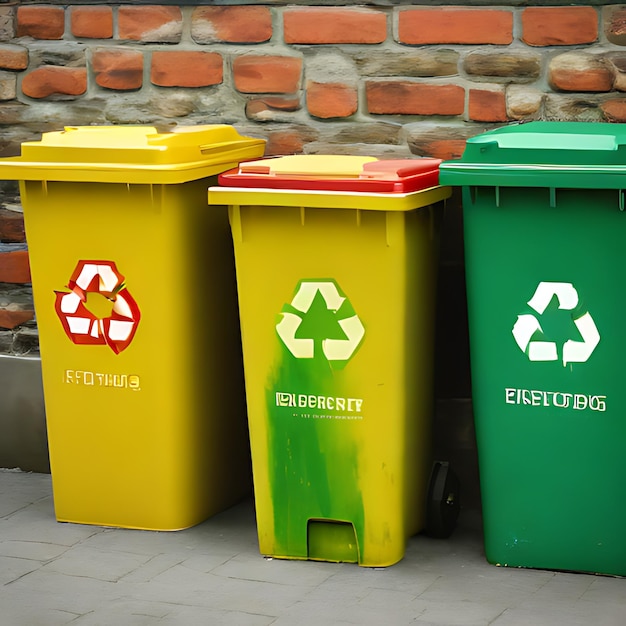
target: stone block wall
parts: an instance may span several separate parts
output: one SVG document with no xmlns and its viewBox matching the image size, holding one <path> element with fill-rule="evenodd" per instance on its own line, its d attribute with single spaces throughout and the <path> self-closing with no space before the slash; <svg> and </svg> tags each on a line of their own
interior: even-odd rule
<svg viewBox="0 0 626 626">
<path fill-rule="evenodd" d="M 0 0 L 0 157 L 19 155 L 21 143 L 68 125 L 150 124 L 162 131 L 177 126 L 227 122 L 244 134 L 266 138 L 268 155 L 299 153 L 353 153 L 384 157 L 460 157 L 468 138 L 500 125 L 536 119 L 626 122 L 626 3 L 571 0 L 526 1 L 440 0 L 346 0 L 270 0 L 248 3 L 237 0 L 141 0 L 116 2 L 109 0 Z M 462 497 L 466 507 L 479 507 L 478 471 L 472 417 L 460 198 L 458 190 L 446 205 L 439 280 L 435 375 L 438 406 L 435 422 L 435 455 L 451 462 L 461 476 Z M 27 244 L 16 183 L 0 181 L 0 355 L 38 355 L 38 335 L 30 282 Z M 0 359 L 3 382 L 16 391 L 0 412 L 0 433 L 7 446 L 0 450 L 0 465 L 46 472 L 45 419 L 36 359 Z"/>
<path fill-rule="evenodd" d="M 516 6 L 517 2 L 491 3 L 360 5 L 349 3 L 269 2 L 265 4 L 182 2 L 38 2 L 0 2 L 0 156 L 18 155 L 21 143 L 70 124 L 153 124 L 162 130 L 181 124 L 229 123 L 244 133 L 267 138 L 267 154 L 351 152 L 386 157 L 432 156 L 447 159 L 461 156 L 466 138 L 502 124 L 534 119 L 626 121 L 626 4 L 597 4 Z M 28 260 L 16 184 L 0 183 L 0 351 L 18 354 L 37 351 L 36 325 L 29 295 Z M 444 313 L 439 325 L 457 339 L 441 348 L 442 367 L 455 374 L 439 384 L 453 397 L 467 395 L 469 387 L 464 319 L 460 209 L 451 202 L 443 241 L 442 295 L 457 313 Z"/>
<path fill-rule="evenodd" d="M 583 4 L 502 2 L 416 3 L 312 3 L 303 1 L 242 4 L 236 0 L 173 2 L 36 2 L 0 2 L 0 156 L 18 155 L 21 143 L 67 125 L 112 124 L 152 124 L 163 130 L 180 124 L 231 123 L 242 133 L 267 138 L 267 154 L 310 153 L 356 153 L 384 157 L 436 156 L 445 159 L 460 157 L 467 138 L 499 125 L 537 119 L 626 122 L 626 4 Z M 37 334 L 29 283 L 28 257 L 16 185 L 0 182 L 0 354 L 37 353 Z M 442 306 L 438 321 L 438 394 L 443 397 L 469 397 L 469 380 L 464 295 L 461 215 L 457 193 L 446 212 L 440 284 Z"/>
</svg>

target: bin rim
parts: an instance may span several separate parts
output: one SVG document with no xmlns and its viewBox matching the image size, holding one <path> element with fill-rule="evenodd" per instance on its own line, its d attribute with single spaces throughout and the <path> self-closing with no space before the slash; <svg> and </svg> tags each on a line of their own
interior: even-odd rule
<svg viewBox="0 0 626 626">
<path fill-rule="evenodd" d="M 449 198 L 452 193 L 452 187 L 439 185 L 422 190 L 404 193 L 376 193 L 318 190 L 302 190 L 263 188 L 210 186 L 208 190 L 208 201 L 210 205 L 265 206 L 334 209 L 357 209 L 377 211 L 404 212 L 426 207 Z"/>
<path fill-rule="evenodd" d="M 9 159 L 0 159 L 0 179 L 24 181 L 59 182 L 90 182 L 140 184 L 178 184 L 217 175 L 225 170 L 237 166 L 239 160 L 235 154 L 230 153 L 229 157 L 235 160 L 212 164 L 202 161 L 166 165 L 162 164 L 153 165 L 104 163 L 90 164 L 69 162 L 52 164 L 44 162 L 32 162 L 24 161 L 17 157 Z M 251 157 L 242 155 L 241 160 Z"/>
<path fill-rule="evenodd" d="M 556 188 L 601 189 L 626 189 L 626 165 L 604 165 L 600 166 L 588 165 L 539 164 L 472 163 L 457 161 L 447 161 L 440 165 L 440 182 L 444 185 L 470 187 L 477 186 L 500 187 L 533 187 Z"/>
</svg>

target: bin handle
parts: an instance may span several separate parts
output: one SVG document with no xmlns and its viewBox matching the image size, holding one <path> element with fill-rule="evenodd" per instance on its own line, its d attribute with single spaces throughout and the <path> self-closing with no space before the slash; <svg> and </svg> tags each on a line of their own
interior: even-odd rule
<svg viewBox="0 0 626 626">
<path fill-rule="evenodd" d="M 623 212 L 625 209 L 625 200 L 624 191 L 625 190 L 622 189 L 618 190 L 618 200 L 619 210 Z"/>
<path fill-rule="evenodd" d="M 230 141 L 200 145 L 199 148 L 202 154 L 223 153 L 255 145 L 257 145 L 264 140 L 250 138 L 252 139 L 242 140 Z"/>
</svg>

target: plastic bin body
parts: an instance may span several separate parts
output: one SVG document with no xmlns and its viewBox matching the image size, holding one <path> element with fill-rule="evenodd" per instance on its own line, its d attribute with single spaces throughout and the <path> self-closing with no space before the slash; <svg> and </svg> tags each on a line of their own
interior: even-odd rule
<svg viewBox="0 0 626 626">
<path fill-rule="evenodd" d="M 620 365 L 626 336 L 621 318 L 626 302 L 624 290 L 619 287 L 626 229 L 623 200 L 625 127 L 619 125 L 572 123 L 531 123 L 488 133 L 470 140 L 462 161 L 442 163 L 441 182 L 463 186 L 463 194 L 473 396 L 481 479 L 486 555 L 492 564 L 626 575 L 626 506 L 617 495 L 626 489 L 625 423 L 626 406 Z"/>
<path fill-rule="evenodd" d="M 21 159 L 0 161 L 0 177 L 20 179 L 41 348 L 43 380 L 55 510 L 58 521 L 172 531 L 194 525 L 241 499 L 251 487 L 234 265 L 226 207 L 206 208 L 206 188 L 225 167 L 233 167 L 230 155 L 246 142 L 231 129 L 202 126 L 182 138 L 173 134 L 159 135 L 151 128 L 70 129 L 44 137 L 42 145 L 23 150 Z M 220 141 L 223 133 L 234 133 L 233 145 L 192 165 L 199 142 Z M 86 298 L 85 307 L 99 320 L 114 318 L 110 322 L 96 322 L 73 302 L 72 290 Z M 248 146 L 249 157 L 261 154 L 264 146 L 257 140 Z M 190 149 L 178 155 L 175 143 L 187 141 Z M 165 145 L 152 160 L 152 142 Z M 130 323 L 135 325 L 130 341 L 123 339 Z M 75 145 L 67 151 L 54 147 L 65 142 Z M 82 147 L 86 159 L 78 163 Z M 76 159 L 75 168 L 65 166 Z"/>
<path fill-rule="evenodd" d="M 358 193 L 359 185 L 352 180 L 353 191 L 333 191 L 333 184 L 343 189 L 341 180 L 328 181 L 329 173 L 338 169 L 326 162 L 327 191 L 261 187 L 274 183 L 238 176 L 251 188 L 210 188 L 209 202 L 228 203 L 235 250 L 260 553 L 282 558 L 356 562 L 364 566 L 388 566 L 403 558 L 407 537 L 423 529 L 428 478 L 431 466 L 430 429 L 432 414 L 432 360 L 438 216 L 441 208 L 432 206 L 449 195 L 449 190 L 438 187 L 415 193 Z M 293 157 L 306 171 L 317 163 L 309 157 Z M 324 171 L 297 185 L 317 184 L 324 176 Z M 221 178 L 223 184 L 237 185 L 238 174 Z"/>
</svg>

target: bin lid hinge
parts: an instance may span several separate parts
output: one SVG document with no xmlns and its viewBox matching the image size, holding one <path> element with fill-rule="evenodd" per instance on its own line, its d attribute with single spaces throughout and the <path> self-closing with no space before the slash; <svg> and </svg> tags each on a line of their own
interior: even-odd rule
<svg viewBox="0 0 626 626">
<path fill-rule="evenodd" d="M 472 205 L 476 203 L 477 193 L 477 187 L 475 186 L 469 186 L 469 192 Z"/>
<path fill-rule="evenodd" d="M 556 192 L 556 188 L 549 188 L 550 200 L 550 207 L 554 209 L 557 205 Z"/>
</svg>

